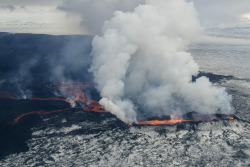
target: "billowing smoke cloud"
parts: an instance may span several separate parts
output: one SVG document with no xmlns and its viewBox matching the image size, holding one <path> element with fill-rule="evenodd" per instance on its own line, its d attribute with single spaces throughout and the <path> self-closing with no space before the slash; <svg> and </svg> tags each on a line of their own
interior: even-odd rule
<svg viewBox="0 0 250 167">
<path fill-rule="evenodd" d="M 116 10 L 126 11 L 130 11 L 134 9 L 138 4 L 144 3 L 145 0 L 125 0 L 127 1 L 121 0 L 76 0 L 72 2 L 72 0 L 64 0 L 62 4 L 58 6 L 58 9 L 65 11 L 68 13 L 76 14 L 81 16 L 82 20 L 81 24 L 87 29 L 89 33 L 95 34 L 100 32 L 104 21 L 109 19 L 112 18 L 113 14 Z"/>
<path fill-rule="evenodd" d="M 204 77 L 199 78 L 194 82 L 192 82 L 192 77 L 198 74 L 199 67 L 194 61 L 191 55 L 185 51 L 188 44 L 197 38 L 197 34 L 202 30 L 197 19 L 197 14 L 192 3 L 188 3 L 183 0 L 147 0 L 145 4 L 137 6 L 133 12 L 127 12 L 117 11 L 114 16 L 110 21 L 106 21 L 103 27 L 103 35 L 94 37 L 93 44 L 93 62 L 91 70 L 94 73 L 95 81 L 102 97 L 100 103 L 108 110 L 124 121 L 136 120 L 138 116 L 143 117 L 162 115 L 176 115 L 194 111 L 201 113 L 213 113 L 217 112 L 230 113 L 233 111 L 230 104 L 231 98 L 223 88 L 219 88 L 212 86 L 208 79 Z"/>
<path fill-rule="evenodd" d="M 89 33 L 95 34 L 96 33 L 100 33 L 102 25 L 103 25 L 103 21 L 111 19 L 113 17 L 113 13 L 118 10 L 120 11 L 127 12 L 131 11 L 140 4 L 145 4 L 145 0 L 73 0 L 75 1 L 69 0 L 62 0 L 62 3 L 57 8 L 63 11 L 70 15 L 71 19 L 73 19 L 80 16 L 81 20 L 81 25 L 82 29 L 87 29 Z M 236 21 L 237 22 L 242 14 L 250 12 L 249 8 L 250 4 L 250 0 L 228 0 L 224 1 L 212 0 L 185 0 L 189 2 L 193 2 L 195 6 L 199 13 L 199 16 L 202 26 L 207 27 L 216 26 L 231 23 Z"/>
</svg>

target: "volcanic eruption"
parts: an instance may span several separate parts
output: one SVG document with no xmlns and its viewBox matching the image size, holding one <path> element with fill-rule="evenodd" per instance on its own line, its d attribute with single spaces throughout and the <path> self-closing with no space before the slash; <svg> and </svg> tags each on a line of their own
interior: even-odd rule
<svg viewBox="0 0 250 167">
<path fill-rule="evenodd" d="M 29 98 L 26 100 L 37 101 L 62 101 L 69 104 L 68 108 L 58 109 L 51 111 L 44 111 L 42 110 L 25 113 L 13 120 L 16 124 L 22 117 L 33 114 L 46 115 L 52 113 L 64 111 L 76 108 L 96 112 L 110 112 L 126 123 L 132 123 L 141 125 L 148 124 L 172 124 L 182 122 L 219 120 L 236 118 L 231 114 L 235 111 L 231 105 L 232 97 L 225 90 L 225 88 L 219 88 L 215 86 L 205 77 L 196 77 L 199 72 L 199 67 L 193 59 L 190 53 L 186 52 L 188 45 L 199 38 L 202 29 L 197 18 L 197 14 L 194 8 L 193 3 L 189 3 L 184 0 L 147 0 L 137 6 L 133 11 L 127 12 L 117 11 L 112 18 L 104 23 L 103 30 L 101 34 L 95 36 L 92 43 L 92 64 L 90 70 L 93 73 L 95 85 L 101 96 L 101 101 L 90 100 L 85 97 L 85 90 L 91 86 L 87 83 L 83 84 L 75 82 L 45 85 L 48 89 L 60 90 L 61 96 L 41 98 Z M 4 96 L 13 100 L 20 100 L 7 94 Z"/>
<path fill-rule="evenodd" d="M 114 17 L 104 23 L 102 34 L 96 35 L 93 41 L 93 48 L 92 52 L 93 60 L 90 71 L 94 73 L 95 82 L 102 98 L 99 103 L 106 109 L 123 121 L 128 123 L 133 122 L 141 123 L 137 120 L 146 120 L 153 117 L 170 116 L 169 122 L 180 122 L 184 118 L 179 118 L 180 115 L 184 115 L 188 113 L 195 112 L 201 115 L 226 114 L 232 114 L 234 110 L 231 105 L 231 96 L 226 92 L 224 88 L 219 88 L 211 84 L 208 78 L 201 77 L 192 82 L 192 76 L 196 76 L 199 71 L 199 67 L 193 59 L 190 53 L 186 52 L 187 47 L 192 41 L 197 40 L 202 29 L 197 18 L 197 14 L 194 8 L 193 3 L 189 3 L 184 0 L 146 0 L 144 4 L 138 6 L 131 12 L 125 12 L 119 11 L 115 12 Z M 152 122 L 145 122 L 150 124 Z"/>
<path fill-rule="evenodd" d="M 42 110 L 33 111 L 22 114 L 18 116 L 13 120 L 12 124 L 17 124 L 20 119 L 29 115 L 47 115 L 60 112 L 67 111 L 74 109 L 81 109 L 88 112 L 107 113 L 110 111 L 105 110 L 103 106 L 94 100 L 88 99 L 85 96 L 85 92 L 88 88 L 93 87 L 88 83 L 83 84 L 78 82 L 71 83 L 73 82 L 66 83 L 68 82 L 63 82 L 58 84 L 49 84 L 41 85 L 52 91 L 60 91 L 67 99 L 62 96 L 48 97 L 43 97 L 41 98 L 35 97 L 27 99 L 20 99 L 13 96 L 8 93 L 1 93 L 1 98 L 5 98 L 13 100 L 17 100 L 40 101 L 61 101 L 70 104 L 70 107 L 48 111 Z M 129 125 L 135 124 L 136 125 L 162 125 L 179 123 L 184 122 L 192 122 L 207 121 L 218 120 L 235 119 L 236 117 L 232 115 L 219 114 L 213 115 L 209 114 L 205 115 L 201 115 L 195 112 L 190 112 L 186 114 L 173 117 L 169 116 L 165 116 L 161 115 L 159 118 L 158 116 L 145 119 L 146 118 L 141 118 L 138 120 L 130 120 L 126 115 L 125 118 L 126 122 L 130 122 Z"/>
</svg>

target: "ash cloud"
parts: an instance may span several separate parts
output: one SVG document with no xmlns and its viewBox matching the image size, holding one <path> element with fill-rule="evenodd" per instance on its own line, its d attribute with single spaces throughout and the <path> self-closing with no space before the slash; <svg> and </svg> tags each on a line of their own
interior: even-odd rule
<svg viewBox="0 0 250 167">
<path fill-rule="evenodd" d="M 93 43 L 93 62 L 91 67 L 97 87 L 101 94 L 102 98 L 100 102 L 105 108 L 125 122 L 129 122 L 137 119 L 137 116 L 174 115 L 183 114 L 191 111 L 195 111 L 203 114 L 219 112 L 227 114 L 233 112 L 231 105 L 231 96 L 226 92 L 224 88 L 218 88 L 212 85 L 207 78 L 203 77 L 199 78 L 192 82 L 192 77 L 198 74 L 199 67 L 194 61 L 190 53 L 185 52 L 189 43 L 195 40 L 199 35 L 202 29 L 197 18 L 197 13 L 194 7 L 193 3 L 188 3 L 184 0 L 147 0 L 144 5 L 139 5 L 131 12 L 116 11 L 113 18 L 105 22 L 102 31 L 102 35 L 95 36 Z"/>
</svg>

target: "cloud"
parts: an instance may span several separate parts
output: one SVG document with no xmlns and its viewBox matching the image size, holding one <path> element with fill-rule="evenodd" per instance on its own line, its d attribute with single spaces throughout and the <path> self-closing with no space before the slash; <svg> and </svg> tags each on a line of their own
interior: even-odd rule
<svg viewBox="0 0 250 167">
<path fill-rule="evenodd" d="M 16 18 L 23 22 L 41 22 L 41 17 L 52 25 L 54 21 L 57 27 L 62 27 L 59 29 L 65 29 L 62 34 L 76 34 L 73 32 L 77 31 L 77 34 L 94 34 L 101 33 L 103 23 L 113 17 L 115 11 L 121 11 L 125 12 L 134 10 L 134 8 L 140 4 L 144 5 L 146 0 L 75 0 L 45 0 L 41 1 L 35 0 L 0 0 L 1 8 L 5 11 L 0 13 L 3 19 L 7 14 L 8 20 L 16 20 Z M 235 22 L 244 14 L 250 12 L 249 8 L 250 4 L 250 0 L 229 0 L 225 1 L 211 0 L 187 0 L 185 1 L 193 2 L 198 12 L 201 24 L 206 27 L 219 25 L 221 24 Z M 51 30 L 46 30 L 46 33 L 56 34 Z M 12 11 L 12 14 L 7 13 L 6 9 Z M 32 34 L 37 30 L 32 30 Z M 29 16 L 25 15 L 26 12 Z"/>
<path fill-rule="evenodd" d="M 15 6 L 11 5 L 0 5 L 0 8 L 5 9 L 7 9 L 11 11 L 15 10 Z"/>
<path fill-rule="evenodd" d="M 30 6 L 53 6 L 51 5 L 55 6 L 61 2 L 61 0 L 41 0 L 43 1 L 35 0 L 0 0 L 0 4 L 3 5 L 21 6 L 27 6 L 25 5 Z"/>
<path fill-rule="evenodd" d="M 225 0 L 227 1 L 220 0 L 222 1 L 214 0 L 187 0 L 193 2 L 199 14 L 200 22 L 205 26 L 214 26 L 226 23 L 232 23 L 238 21 L 241 16 L 242 15 L 250 12 L 250 1 L 248 0 Z"/>
<path fill-rule="evenodd" d="M 145 0 L 128 0 L 124 1 L 120 0 L 74 0 L 76 1 L 68 0 L 63 0 L 61 4 L 57 7 L 61 10 L 81 17 L 81 26 L 87 28 L 89 33 L 94 34 L 101 32 L 101 28 L 104 22 L 105 21 L 110 19 L 113 15 L 115 11 L 121 11 L 125 12 L 129 11 L 133 11 L 134 8 L 140 4 L 145 4 Z M 193 2 L 198 12 L 200 21 L 203 26 L 212 26 L 220 24 L 233 22 L 237 20 L 239 16 L 245 13 L 250 12 L 249 5 L 250 7 L 250 0 L 236 0 L 238 1 L 232 0 L 223 1 L 213 0 L 188 0 L 186 1 Z"/>
<path fill-rule="evenodd" d="M 83 28 L 79 26 L 81 20 L 80 16 L 71 17 L 63 11 L 55 9 L 60 2 L 61 1 L 54 1 L 46 3 L 37 1 L 2 1 L 0 7 L 0 14 L 1 18 L 0 23 L 0 32 L 26 33 L 49 34 L 57 34 L 55 35 L 65 34 L 69 35 L 74 34 L 86 34 L 86 32 Z"/>
<path fill-rule="evenodd" d="M 100 102 L 105 108 L 122 120 L 127 122 L 135 120 L 139 117 L 146 117 L 162 115 L 176 115 L 194 111 L 204 114 L 208 113 L 213 114 L 219 110 L 224 113 L 230 113 L 234 110 L 230 106 L 231 96 L 227 94 L 223 88 L 218 88 L 212 85 L 206 77 L 197 78 L 196 82 L 192 82 L 192 77 L 198 74 L 199 67 L 194 61 L 190 53 L 185 52 L 187 45 L 198 37 L 201 30 L 195 9 L 192 3 L 188 3 L 183 0 L 147 0 L 145 5 L 138 5 L 133 12 L 125 12 L 117 11 L 112 19 L 104 23 L 103 30 L 103 34 L 95 36 L 93 43 L 93 62 L 91 70 L 94 74 L 95 80 L 97 87 L 101 94 L 102 98 Z"/>
<path fill-rule="evenodd" d="M 77 15 L 80 15 L 82 19 L 81 24 L 82 26 L 86 27 L 89 32 L 89 33 L 93 34 L 100 33 L 101 31 L 102 26 L 105 20 L 109 20 L 114 14 L 115 11 L 120 10 L 125 12 L 127 11 L 131 11 L 138 5 L 142 3 L 143 5 L 144 1 L 145 0 L 125 0 L 127 1 L 121 0 L 74 0 L 76 1 L 68 0 L 64 0 L 58 7 L 58 9 L 65 11 L 65 12 Z"/>
</svg>

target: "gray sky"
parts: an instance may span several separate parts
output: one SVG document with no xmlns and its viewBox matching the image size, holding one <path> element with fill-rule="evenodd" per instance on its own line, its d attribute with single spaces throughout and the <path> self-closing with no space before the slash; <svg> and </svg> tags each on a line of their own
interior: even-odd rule
<svg viewBox="0 0 250 167">
<path fill-rule="evenodd" d="M 112 17 L 114 11 L 118 10 L 127 11 L 131 11 L 139 4 L 143 4 L 144 0 L 41 0 L 0 0 L 0 31 L 18 32 L 37 33 L 60 34 L 94 34 L 100 31 L 104 20 L 106 20 Z M 186 0 L 193 2 L 198 12 L 200 21 L 203 26 L 208 27 L 227 24 L 238 21 L 244 17 L 248 17 L 250 19 L 250 0 Z"/>
<path fill-rule="evenodd" d="M 242 18 L 244 14 L 244 17 L 248 17 L 250 20 L 250 0 L 187 0 L 194 2 L 194 4 L 199 14 L 200 22 L 205 26 L 213 26 L 230 23 L 235 22 L 236 22 Z"/>
<path fill-rule="evenodd" d="M 4 0 L 0 0 L 0 31 L 3 32 L 34 33 L 57 34 L 87 34 L 83 26 L 80 26 L 81 19 L 79 15 L 74 15 L 74 16 L 70 13 L 57 9 L 58 5 L 62 4 L 62 0 Z"/>
</svg>

